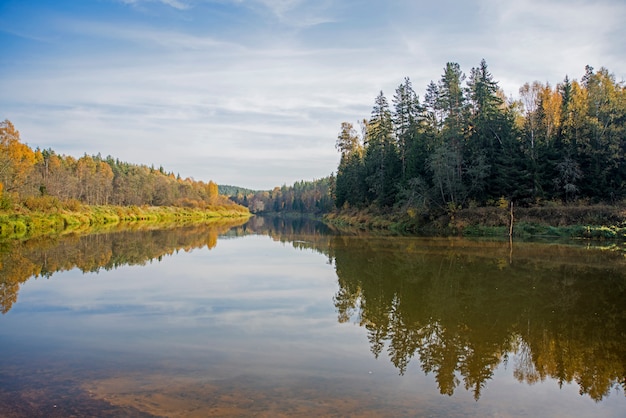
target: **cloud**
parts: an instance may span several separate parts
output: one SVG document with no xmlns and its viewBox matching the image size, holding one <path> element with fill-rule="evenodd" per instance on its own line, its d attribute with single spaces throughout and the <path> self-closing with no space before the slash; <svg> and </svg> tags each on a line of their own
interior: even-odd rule
<svg viewBox="0 0 626 418">
<path fill-rule="evenodd" d="M 293 0 L 190 0 L 170 2 L 136 0 L 124 2 L 134 7 L 116 7 L 114 13 L 82 13 L 61 7 L 35 28 L 16 18 L 0 32 L 9 47 L 19 42 L 5 35 L 10 31 L 20 32 L 23 37 L 0 68 L 0 118 L 9 117 L 29 144 L 77 155 L 100 152 L 131 162 L 161 165 L 186 177 L 264 189 L 303 179 L 321 178 L 336 169 L 335 139 L 342 120 L 354 123 L 369 116 L 375 96 L 383 89 L 389 100 L 406 75 L 422 98 L 429 80 L 439 80 L 447 61 L 459 62 L 466 74 L 484 58 L 507 95 L 516 95 L 521 84 L 537 80 L 558 83 L 568 73 L 572 79 L 583 73 L 585 64 L 621 71 L 616 78 L 624 78 L 626 51 L 621 41 L 624 37 L 625 6 L 620 2 L 554 1 L 521 0 L 514 3 L 491 0 L 460 3 L 449 0 L 435 2 L 344 2 Z M 148 13 L 146 8 L 159 5 L 159 13 Z"/>
<path fill-rule="evenodd" d="M 291 26 L 303 28 L 334 22 L 336 19 L 332 17 L 330 11 L 332 2 L 325 0 L 321 0 L 313 2 L 302 0 L 255 0 L 268 10 L 276 18 L 282 23 Z"/>
<path fill-rule="evenodd" d="M 230 50 L 241 50 L 242 46 L 234 42 L 218 40 L 214 37 L 206 35 L 196 35 L 175 30 L 169 29 L 160 29 L 138 26 L 122 26 L 115 24 L 90 21 L 75 21 L 64 23 L 70 27 L 65 30 L 70 30 L 82 36 L 88 36 L 100 39 L 107 39 L 128 42 L 132 42 L 140 45 L 161 47 L 170 50 L 190 50 L 194 51 L 211 49 L 216 48 L 227 48 Z"/>
<path fill-rule="evenodd" d="M 160 3 L 171 7 L 180 10 L 186 10 L 190 8 L 190 4 L 187 2 L 179 0 L 121 0 L 122 3 L 131 5 L 135 6 L 144 3 Z"/>
<path fill-rule="evenodd" d="M 485 43 L 494 47 L 493 61 L 502 68 L 501 73 L 506 76 L 519 87 L 526 81 L 531 82 L 535 80 L 549 81 L 553 84 L 562 80 L 566 74 L 574 72 L 583 73 L 585 64 L 615 67 L 623 67 L 625 63 L 623 58 L 615 59 L 611 57 L 609 51 L 615 47 L 615 29 L 624 33 L 621 23 L 626 16 L 626 8 L 623 3 L 611 1 L 578 1 L 574 2 L 525 0 L 516 2 L 499 2 L 492 0 L 485 0 L 483 4 L 483 13 L 486 19 L 493 22 L 491 43 Z M 621 52 L 626 52 L 623 46 Z"/>
</svg>

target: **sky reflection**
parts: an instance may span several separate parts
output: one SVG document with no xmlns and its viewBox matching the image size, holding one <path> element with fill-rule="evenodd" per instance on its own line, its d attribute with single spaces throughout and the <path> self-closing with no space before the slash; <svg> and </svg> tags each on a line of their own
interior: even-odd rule
<svg viewBox="0 0 626 418">
<path fill-rule="evenodd" d="M 0 344 L 5 348 L 0 359 L 0 409 L 10 381 L 29 387 L 65 388 L 70 383 L 89 391 L 91 398 L 148 411 L 144 405 L 159 405 L 161 415 L 180 413 L 180 405 L 191 405 L 208 414 L 210 404 L 231 399 L 248 413 L 275 412 L 290 415 L 343 414 L 389 416 L 440 415 L 451 416 L 522 416 L 526 415 L 621 416 L 625 400 L 623 392 L 613 391 L 600 402 L 580 393 L 577 382 L 566 382 L 561 386 L 549 375 L 533 385 L 518 381 L 514 375 L 521 353 L 512 351 L 494 363 L 493 376 L 486 379 L 477 402 L 456 365 L 451 369 L 460 383 L 451 396 L 441 395 L 437 371 L 425 373 L 426 360 L 438 357 L 410 348 L 423 337 L 414 333 L 447 326 L 458 340 L 441 339 L 425 348 L 451 348 L 467 339 L 466 353 L 489 356 L 499 338 L 522 338 L 510 333 L 508 321 L 517 326 L 515 318 L 491 318 L 495 325 L 481 326 L 482 315 L 497 311 L 501 299 L 489 295 L 495 306 L 469 307 L 475 294 L 486 298 L 493 281 L 482 274 L 495 270 L 497 286 L 507 283 L 520 291 L 520 312 L 544 309 L 544 305 L 535 302 L 532 284 L 526 289 L 527 276 L 533 271 L 550 293 L 551 273 L 540 273 L 541 260 L 530 264 L 525 256 L 536 250 L 516 248 L 516 260 L 502 269 L 485 253 L 501 251 L 493 242 L 488 250 L 468 241 L 452 249 L 446 243 L 414 239 L 329 237 L 324 235 L 294 236 L 274 232 L 271 238 L 263 234 L 221 239 L 214 248 L 198 247 L 140 265 L 125 265 L 88 274 L 77 268 L 26 281 L 20 285 L 18 302 L 0 319 Z M 404 335 L 409 360 L 402 376 L 391 360 L 391 343 L 398 345 Z M 339 322 L 338 295 L 342 288 L 347 302 L 355 294 L 356 309 L 344 324 Z M 386 344 L 377 359 L 373 354 L 371 332 L 384 328 L 386 314 L 395 321 L 381 338 Z M 561 289 L 571 296 L 577 282 L 569 281 Z M 497 322 L 505 325 L 501 333 L 488 336 Z M 456 315 L 454 304 L 459 303 L 460 320 Z M 189 396 L 205 403 L 192 403 Z M 555 258 L 549 266 L 559 266 Z M 450 293 L 452 283 L 458 291 Z"/>
<path fill-rule="evenodd" d="M 80 349 L 116 352 L 141 352 L 161 356 L 185 357 L 188 363 L 205 362 L 210 354 L 250 368 L 285 367 L 294 368 L 313 367 L 315 362 L 327 357 L 335 343 L 346 344 L 351 334 L 336 323 L 331 295 L 336 290 L 336 276 L 332 266 L 326 263 L 323 255 L 312 251 L 296 251 L 291 247 L 275 244 L 265 236 L 249 236 L 243 239 L 221 241 L 212 251 L 200 250 L 186 252 L 141 266 L 124 266 L 113 270 L 96 273 L 83 273 L 77 269 L 26 282 L 21 288 L 19 301 L 7 315 L 2 332 L 16 338 L 35 339 L 44 345 L 64 342 Z M 305 349 L 316 336 L 324 336 L 326 347 L 315 354 Z M 329 338 L 329 331 L 339 339 Z"/>
</svg>

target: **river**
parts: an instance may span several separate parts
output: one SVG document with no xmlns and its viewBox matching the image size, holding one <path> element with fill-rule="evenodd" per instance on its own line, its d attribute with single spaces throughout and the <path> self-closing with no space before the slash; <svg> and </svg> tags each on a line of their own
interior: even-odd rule
<svg viewBox="0 0 626 418">
<path fill-rule="evenodd" d="M 82 417 L 335 416 L 339 417 L 470 416 L 511 416 L 623 417 L 626 409 L 626 257 L 622 247 L 579 242 L 541 243 L 385 236 L 353 231 L 338 231 L 315 221 L 254 218 L 244 225 L 240 222 L 164 229 L 131 229 L 0 243 L 0 417 Z"/>
</svg>

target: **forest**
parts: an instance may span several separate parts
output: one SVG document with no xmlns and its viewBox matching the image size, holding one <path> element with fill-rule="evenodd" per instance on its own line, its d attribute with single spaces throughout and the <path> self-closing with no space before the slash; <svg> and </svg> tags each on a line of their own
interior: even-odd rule
<svg viewBox="0 0 626 418">
<path fill-rule="evenodd" d="M 81 205 L 148 206 L 171 206 L 188 208 L 205 209 L 210 206 L 235 206 L 226 196 L 219 195 L 217 184 L 212 181 L 207 183 L 189 178 L 182 179 L 179 175 L 165 171 L 163 167 L 157 168 L 123 162 L 110 156 L 103 158 L 99 155 L 93 156 L 85 155 L 77 159 L 71 156 L 60 155 L 51 149 L 33 149 L 21 141 L 19 132 L 9 120 L 0 121 L 0 210 L 11 211 L 15 205 L 22 205 L 31 210 L 48 210 L 63 205 L 70 208 L 77 208 Z"/>
<path fill-rule="evenodd" d="M 236 203 L 248 207 L 251 213 L 286 212 L 325 214 L 334 210 L 378 208 L 385 212 L 433 214 L 454 212 L 459 209 L 494 206 L 505 207 L 514 201 L 517 207 L 533 207 L 551 204 L 620 204 L 626 200 L 626 86 L 604 67 L 596 71 L 588 65 L 581 80 L 566 78 L 555 86 L 537 81 L 520 86 L 518 99 L 507 97 L 489 71 L 486 61 L 482 60 L 467 76 L 456 62 L 447 63 L 439 80 L 429 82 L 421 101 L 408 77 L 397 87 L 390 103 L 382 91 L 376 96 L 370 117 L 359 122 L 357 127 L 347 121 L 342 123 L 335 144 L 341 156 L 336 173 L 315 181 L 302 181 L 269 190 L 257 191 L 182 178 L 164 169 L 128 163 L 110 157 L 84 155 L 78 158 L 56 154 L 53 150 L 32 149 L 20 141 L 19 133 L 9 120 L 0 122 L 0 209 L 10 209 L 15 202 L 32 209 L 43 209 L 59 204 L 177 206 L 195 208 Z"/>
<path fill-rule="evenodd" d="M 297 182 L 292 186 L 284 186 L 265 191 L 257 191 L 234 186 L 218 185 L 212 181 L 206 183 L 166 171 L 162 166 L 158 168 L 124 162 L 110 156 L 104 158 L 100 155 L 90 156 L 86 154 L 79 158 L 57 154 L 53 149 L 33 149 L 21 141 L 19 132 L 8 119 L 0 122 L 0 210 L 11 211 L 16 204 L 25 206 L 29 210 L 49 210 L 57 207 L 76 208 L 80 205 L 149 206 L 168 206 L 199 209 L 218 206 L 232 207 L 236 204 L 247 207 L 254 213 L 273 212 L 326 213 L 335 207 L 330 193 L 332 181 L 329 177 L 318 180 Z"/>
<path fill-rule="evenodd" d="M 567 77 L 555 86 L 537 81 L 524 84 L 519 90 L 519 99 L 507 98 L 489 71 L 486 61 L 482 61 L 466 76 L 457 63 L 447 62 L 440 80 L 428 83 L 423 101 L 418 97 L 408 77 L 398 86 L 390 103 L 382 91 L 376 96 L 370 117 L 360 122 L 358 129 L 351 123 L 343 122 L 335 145 L 341 155 L 333 190 L 335 204 L 339 209 L 373 207 L 425 213 L 448 212 L 463 208 L 515 204 L 521 206 L 541 205 L 545 203 L 614 204 L 622 202 L 626 196 L 626 87 L 605 68 L 596 71 L 588 65 L 580 81 Z"/>
<path fill-rule="evenodd" d="M 332 196 L 332 191 L 334 184 L 334 175 L 320 179 L 311 181 L 297 181 L 291 186 L 276 187 L 268 191 L 255 191 L 228 186 L 224 186 L 224 193 L 230 196 L 231 200 L 241 205 L 248 207 L 251 213 L 294 213 L 320 215 L 334 210 L 334 202 Z"/>
</svg>

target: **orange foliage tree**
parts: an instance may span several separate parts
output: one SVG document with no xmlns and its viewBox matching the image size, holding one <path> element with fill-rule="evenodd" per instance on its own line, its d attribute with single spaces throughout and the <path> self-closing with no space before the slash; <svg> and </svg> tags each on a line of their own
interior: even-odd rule
<svg viewBox="0 0 626 418">
<path fill-rule="evenodd" d="M 19 132 L 9 120 L 5 120 L 0 123 L 0 181 L 3 185 L 3 189 L 9 192 L 19 192 L 22 187 L 26 182 L 28 176 L 34 167 L 35 161 L 35 154 L 31 148 L 20 142 L 20 137 Z"/>
</svg>

